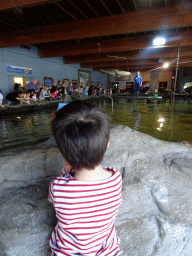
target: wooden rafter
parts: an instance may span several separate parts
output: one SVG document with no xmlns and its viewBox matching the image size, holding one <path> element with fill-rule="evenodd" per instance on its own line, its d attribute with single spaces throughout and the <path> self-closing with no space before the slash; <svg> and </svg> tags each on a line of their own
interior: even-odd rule
<svg viewBox="0 0 192 256">
<path fill-rule="evenodd" d="M 138 5 L 137 0 L 132 0 L 133 2 L 134 7 L 137 12 L 139 8 Z"/>
<path fill-rule="evenodd" d="M 75 20 L 77 20 L 77 18 L 68 11 L 62 6 L 60 4 L 56 2 L 55 4 L 61 9 L 65 12 Z"/>
<path fill-rule="evenodd" d="M 82 63 L 81 66 L 82 68 L 86 68 L 90 67 L 95 68 L 101 68 L 104 66 L 107 68 L 113 66 L 124 67 L 128 66 L 132 66 L 151 65 L 162 65 L 158 60 L 157 58 L 153 59 L 135 60 L 126 60 L 128 61 L 123 60 L 119 60 L 119 59 L 111 61 L 104 61 L 88 63 Z M 181 57 L 179 62 L 180 64 L 180 65 L 188 63 L 192 63 L 192 56 L 190 57 Z M 171 64 L 169 65 L 175 65 L 177 59 L 176 57 L 174 58 L 164 58 L 164 62 L 167 62 Z"/>
<path fill-rule="evenodd" d="M 118 53 L 118 56 L 121 57 L 121 56 L 129 60 L 136 60 L 160 58 L 176 58 L 177 56 L 177 49 L 175 46 L 174 48 L 154 49 L 154 51 L 130 51 L 126 52 Z M 65 62 L 66 64 L 79 63 L 98 62 L 103 61 L 111 61 L 116 60 L 115 55 L 115 53 L 114 53 L 110 55 L 103 55 L 99 56 L 98 54 L 91 55 L 71 56 L 65 58 Z M 180 56 L 183 57 L 192 56 L 192 46 L 189 46 L 185 47 L 181 47 Z M 114 58 L 108 56 L 113 56 L 114 54 Z"/>
<path fill-rule="evenodd" d="M 21 8 L 25 7 L 29 7 L 37 5 L 45 4 L 58 1 L 60 0 L 2 0 L 4 1 L 0 1 L 0 11 L 2 11 L 14 8 L 21 7 Z"/>
<path fill-rule="evenodd" d="M 53 24 L 54 22 L 54 20 L 49 17 L 48 17 L 39 11 L 34 8 L 36 7 L 31 7 L 30 9 L 34 11 L 35 15 L 36 15 L 38 12 L 39 16 L 51 21 Z"/>
<path fill-rule="evenodd" d="M 51 14 L 55 16 L 55 17 L 59 17 L 61 19 L 63 18 L 59 16 L 61 15 L 58 15 L 58 12 L 57 15 L 54 11 L 47 7 L 46 3 L 44 6 L 43 4 L 43 8 L 44 8 L 51 12 Z"/>
<path fill-rule="evenodd" d="M 22 26 L 23 27 L 27 28 L 27 26 L 22 23 L 17 22 L 14 20 L 7 17 L 3 15 L 0 15 L 0 20 L 1 18 L 2 17 L 7 20 L 16 24 L 19 25 L 18 27 Z"/>
<path fill-rule="evenodd" d="M 111 16 L 112 14 L 112 13 L 106 4 L 103 0 L 100 0 L 100 1 L 105 8 L 108 12 Z"/>
<path fill-rule="evenodd" d="M 52 46 L 48 45 L 47 47 L 40 48 L 40 57 L 64 56 L 81 55 L 89 54 L 102 53 L 119 52 L 132 50 L 149 49 L 154 49 L 152 42 L 154 37 L 136 37 L 131 39 L 111 40 L 105 40 L 100 42 L 100 46 L 98 50 L 98 44 L 93 42 L 86 42 L 82 44 L 68 45 L 67 44 Z M 167 38 L 167 43 L 162 47 L 176 47 L 179 45 L 181 46 L 192 45 L 192 29 L 191 31 L 187 31 L 179 33 L 171 33 Z"/>
<path fill-rule="evenodd" d="M 120 1 L 121 0 L 116 0 L 116 1 L 120 8 L 122 13 L 125 14 L 125 11 Z"/>
<path fill-rule="evenodd" d="M 4 33 L 0 40 L 0 47 L 28 44 L 40 43 L 76 39 L 104 36 L 120 34 L 133 33 L 144 31 L 159 30 L 171 28 L 192 26 L 192 12 L 190 8 L 186 9 L 172 7 L 170 8 L 161 8 L 154 10 L 147 10 L 143 11 L 133 12 L 123 15 L 113 15 L 105 17 L 95 18 L 80 20 L 62 24 L 53 25 L 49 25 L 27 29 L 17 30 L 17 33 L 13 32 Z"/>
<path fill-rule="evenodd" d="M 139 60 L 135 61 L 136 60 L 132 61 L 127 61 L 123 60 L 123 61 L 118 60 L 116 61 L 105 61 L 104 63 L 104 61 L 93 63 L 82 63 L 81 66 L 82 68 L 86 68 L 90 67 L 95 68 L 99 68 L 97 67 L 102 68 L 104 65 L 106 68 L 112 66 L 117 66 L 121 67 L 121 66 L 138 65 L 147 65 L 145 64 L 153 65 L 158 63 L 158 61 L 156 60 L 149 60 L 137 61 Z"/>
<path fill-rule="evenodd" d="M 0 23 L 1 23 L 5 24 L 9 26 L 17 29 L 18 27 L 15 26 L 11 24 L 4 21 L 1 21 L 0 19 Z"/>
<path fill-rule="evenodd" d="M 88 16 L 81 10 L 70 0 L 67 1 L 71 3 L 69 4 L 72 4 L 82 15 L 86 18 L 88 18 Z"/>
<path fill-rule="evenodd" d="M 89 7 L 96 15 L 98 18 L 100 16 L 95 10 L 89 3 L 87 0 L 84 0 L 84 1 Z"/>
</svg>

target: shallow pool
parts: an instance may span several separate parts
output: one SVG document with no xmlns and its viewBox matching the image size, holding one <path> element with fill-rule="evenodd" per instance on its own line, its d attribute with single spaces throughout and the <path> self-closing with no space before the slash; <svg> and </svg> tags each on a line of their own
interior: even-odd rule
<svg viewBox="0 0 192 256">
<path fill-rule="evenodd" d="M 105 109 L 111 117 L 111 124 L 120 124 L 128 126 L 131 128 L 150 135 L 154 137 L 162 140 L 178 142 L 185 141 L 192 141 L 192 101 L 176 101 L 172 107 L 168 100 L 160 104 L 148 103 L 138 101 L 130 102 L 124 99 L 121 99 L 114 101 L 112 110 L 112 104 L 110 100 L 104 100 L 100 99 L 96 102 Z M 30 145 L 46 139 L 51 136 L 51 122 L 55 108 L 47 111 L 35 112 L 27 114 L 20 114 L 12 116 L 0 117 L 0 149 L 11 148 L 13 147 Z"/>
</svg>

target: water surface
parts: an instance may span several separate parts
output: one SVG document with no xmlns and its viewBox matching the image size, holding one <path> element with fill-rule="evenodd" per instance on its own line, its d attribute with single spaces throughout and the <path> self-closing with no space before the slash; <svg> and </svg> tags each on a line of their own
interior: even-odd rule
<svg viewBox="0 0 192 256">
<path fill-rule="evenodd" d="M 124 99 L 121 99 L 114 101 L 113 110 L 111 100 L 97 100 L 97 103 L 107 111 L 111 118 L 111 124 L 120 124 L 125 125 L 131 128 L 150 135 L 161 140 L 178 142 L 185 141 L 192 141 L 192 101 L 176 101 L 173 107 L 171 106 L 169 101 L 159 104 L 140 102 L 141 101 L 128 102 Z M 0 149 L 11 148 L 19 146 L 24 146 L 33 144 L 46 139 L 52 136 L 51 129 L 51 122 L 55 108 L 44 111 L 31 113 L 27 114 L 19 114 L 12 116 L 0 117 Z"/>
</svg>

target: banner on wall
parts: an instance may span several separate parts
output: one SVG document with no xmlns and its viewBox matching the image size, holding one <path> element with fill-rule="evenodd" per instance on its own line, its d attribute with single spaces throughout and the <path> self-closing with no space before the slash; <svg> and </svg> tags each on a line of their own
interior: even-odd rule
<svg viewBox="0 0 192 256">
<path fill-rule="evenodd" d="M 31 75 L 32 73 L 32 69 L 31 68 L 19 67 L 15 66 L 7 65 L 7 72 L 16 73 L 23 74 L 27 74 Z"/>
</svg>

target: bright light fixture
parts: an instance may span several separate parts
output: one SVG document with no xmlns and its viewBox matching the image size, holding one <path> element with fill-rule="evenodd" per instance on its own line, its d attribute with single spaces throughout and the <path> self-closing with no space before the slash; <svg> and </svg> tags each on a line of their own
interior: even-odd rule
<svg viewBox="0 0 192 256">
<path fill-rule="evenodd" d="M 164 118 L 160 118 L 159 117 L 158 122 L 164 122 L 166 120 Z"/>
<path fill-rule="evenodd" d="M 166 40 L 164 37 L 158 37 L 153 40 L 153 45 L 156 46 L 160 46 L 165 44 Z"/>
<path fill-rule="evenodd" d="M 168 68 L 169 66 L 169 62 L 168 64 L 167 62 L 163 64 L 163 68 Z"/>
</svg>

